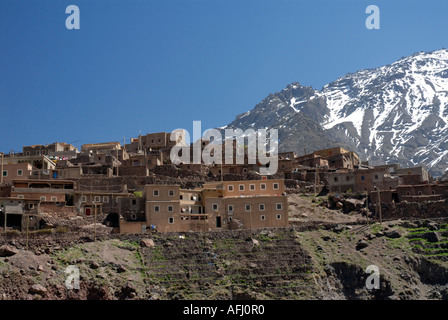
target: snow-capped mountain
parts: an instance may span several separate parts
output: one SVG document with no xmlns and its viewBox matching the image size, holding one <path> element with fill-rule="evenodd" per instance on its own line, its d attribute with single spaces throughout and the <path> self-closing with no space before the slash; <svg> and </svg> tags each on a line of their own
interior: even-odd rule
<svg viewBox="0 0 448 320">
<path fill-rule="evenodd" d="M 435 176 L 442 175 L 448 167 L 448 50 L 443 49 L 431 52 L 420 52 L 389 65 L 348 74 L 318 90 L 295 83 L 290 84 L 280 92 L 270 95 L 256 105 L 254 109 L 240 115 L 227 127 L 240 128 L 275 128 L 279 129 L 280 151 L 294 150 L 299 154 L 339 144 L 355 151 L 371 164 L 398 163 L 403 166 L 414 166 L 423 165 Z"/>
</svg>

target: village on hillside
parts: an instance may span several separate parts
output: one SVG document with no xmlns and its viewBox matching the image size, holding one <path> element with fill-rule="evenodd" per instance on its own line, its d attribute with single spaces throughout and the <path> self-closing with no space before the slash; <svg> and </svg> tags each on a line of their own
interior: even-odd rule
<svg viewBox="0 0 448 320">
<path fill-rule="evenodd" d="M 47 145 L 24 146 L 21 153 L 2 154 L 0 198 L 1 207 L 0 224 L 4 232 L 20 232 L 51 228 L 55 219 L 86 219 L 112 228 L 113 233 L 177 232 L 288 227 L 288 193 L 321 194 L 331 194 L 334 208 L 341 209 L 348 205 L 375 220 L 392 215 L 396 218 L 408 214 L 426 214 L 409 210 L 397 210 L 398 204 L 437 203 L 444 201 L 448 193 L 448 183 L 434 180 L 424 167 L 401 168 L 396 164 L 372 166 L 361 160 L 357 154 L 341 147 L 319 150 L 299 156 L 293 152 L 278 153 L 278 171 L 274 176 L 260 176 L 260 164 L 249 164 L 246 155 L 244 164 L 171 164 L 170 151 L 176 142 L 170 141 L 170 133 L 160 132 L 132 138 L 129 144 L 122 145 L 118 142 L 83 144 L 80 151 L 71 144 L 57 142 Z M 444 215 L 438 208 L 429 210 L 428 216 Z"/>
</svg>

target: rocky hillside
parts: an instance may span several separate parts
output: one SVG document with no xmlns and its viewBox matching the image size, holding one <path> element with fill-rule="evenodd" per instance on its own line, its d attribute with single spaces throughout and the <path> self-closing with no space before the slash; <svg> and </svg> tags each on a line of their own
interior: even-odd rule
<svg viewBox="0 0 448 320">
<path fill-rule="evenodd" d="M 304 147 L 309 151 L 341 144 L 355 151 L 364 159 L 373 164 L 392 163 L 398 162 L 403 166 L 425 165 L 435 176 L 442 175 L 448 167 L 448 69 L 448 50 L 444 49 L 428 53 L 421 52 L 399 60 L 387 66 L 350 73 L 324 86 L 320 91 L 294 82 L 281 91 L 270 95 L 264 99 L 251 110 L 238 116 L 227 128 L 275 128 L 279 129 L 280 151 L 293 150 L 303 155 Z"/>
<path fill-rule="evenodd" d="M 315 198 L 294 194 L 289 197 L 290 224 L 288 228 L 251 231 L 230 231 L 201 233 L 137 235 L 112 235 L 103 227 L 97 236 L 97 241 L 93 242 L 93 230 L 85 229 L 74 231 L 58 229 L 30 234 L 28 243 L 23 235 L 7 234 L 0 239 L 0 299 L 102 299 L 107 300 L 134 299 L 154 300 L 189 299 L 213 299 L 217 300 L 260 299 L 278 300 L 283 299 L 448 299 L 448 219 L 404 221 L 389 221 L 381 226 L 377 223 L 366 224 L 365 218 L 358 212 L 346 213 L 342 210 L 326 208 L 326 197 Z M 80 289 L 68 290 L 65 286 L 66 268 L 71 265 L 78 266 L 80 273 Z M 380 289 L 368 290 L 365 285 L 368 275 L 365 270 L 368 265 L 376 265 L 380 272 Z"/>
</svg>

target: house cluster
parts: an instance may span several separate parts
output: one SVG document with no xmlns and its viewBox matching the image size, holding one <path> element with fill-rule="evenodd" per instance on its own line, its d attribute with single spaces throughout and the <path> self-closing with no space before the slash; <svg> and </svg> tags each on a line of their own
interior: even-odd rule
<svg viewBox="0 0 448 320">
<path fill-rule="evenodd" d="M 183 189 L 178 185 L 146 185 L 143 197 L 120 198 L 119 203 L 120 233 L 145 233 L 147 228 L 154 228 L 158 231 L 167 232 L 186 232 L 192 230 L 201 231 L 230 229 L 253 229 L 271 227 L 288 227 L 288 210 L 287 197 L 284 193 L 284 184 L 282 179 L 264 179 L 260 180 L 228 181 L 204 183 L 203 188 Z"/>
<path fill-rule="evenodd" d="M 4 230 L 30 228 L 41 228 L 40 213 L 54 213 L 89 217 L 100 215 L 105 223 L 121 233 L 144 233 L 151 229 L 168 232 L 233 229 L 253 229 L 267 227 L 284 227 L 288 225 L 288 207 L 285 192 L 286 185 L 302 182 L 318 191 L 326 186 L 333 193 L 354 192 L 367 192 L 374 198 L 380 189 L 381 201 L 389 201 L 436 199 L 445 193 L 442 185 L 434 183 L 426 170 L 420 167 L 400 169 L 398 165 L 370 166 L 361 160 L 357 154 L 341 147 L 320 150 L 300 156 L 292 152 L 278 153 L 278 173 L 268 177 L 260 175 L 261 164 L 250 164 L 246 155 L 241 165 L 234 159 L 233 164 L 211 165 L 182 163 L 175 165 L 171 163 L 170 152 L 176 143 L 185 143 L 185 135 L 179 131 L 174 142 L 170 140 L 171 133 L 162 132 L 131 138 L 129 144 L 117 142 L 83 144 L 80 149 L 67 143 L 56 142 L 52 144 L 24 146 L 21 153 L 2 154 L 0 182 L 0 225 Z M 200 178 L 200 185 L 181 187 L 180 174 L 188 181 L 189 175 Z M 206 148 L 208 141 L 201 141 L 202 148 Z M 169 169 L 176 168 L 171 177 Z"/>
<path fill-rule="evenodd" d="M 72 145 L 57 142 L 47 145 L 24 146 L 22 153 L 3 155 L 1 165 L 0 202 L 0 224 L 5 231 L 9 229 L 39 229 L 41 225 L 39 218 L 41 213 L 52 213 L 82 216 L 86 218 L 99 216 L 119 233 L 136 232 L 146 232 L 146 228 L 165 232 L 238 228 L 285 227 L 288 223 L 284 180 L 262 177 L 255 180 L 223 181 L 221 171 L 217 172 L 221 179 L 213 175 L 209 167 L 206 182 L 199 188 L 182 189 L 180 184 L 167 184 L 161 177 L 155 185 L 152 179 L 155 169 L 166 166 L 172 166 L 170 159 L 171 148 L 184 137 L 180 134 L 176 142 L 170 141 L 170 134 L 164 132 L 148 134 L 131 140 L 129 145 L 115 142 L 83 144 L 80 151 Z M 202 165 L 179 164 L 178 168 L 186 172 L 200 170 Z"/>
</svg>

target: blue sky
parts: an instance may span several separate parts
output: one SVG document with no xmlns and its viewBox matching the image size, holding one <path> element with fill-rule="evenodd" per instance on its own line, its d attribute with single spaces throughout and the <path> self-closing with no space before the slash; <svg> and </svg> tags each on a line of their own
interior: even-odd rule
<svg viewBox="0 0 448 320">
<path fill-rule="evenodd" d="M 87 0 L 0 0 L 0 135 L 0 151 L 20 151 L 23 145 L 58 142 L 68 142 L 78 146 L 84 143 L 127 140 L 141 134 L 184 128 L 192 132 L 192 120 L 201 120 L 203 129 L 226 125 L 237 115 L 251 109 L 269 94 L 279 91 L 293 81 L 319 88 L 347 73 L 388 64 L 417 51 L 430 51 L 448 47 L 448 0 L 337 0 Z M 381 9 L 381 30 L 369 30 L 365 28 L 366 6 L 375 4 Z M 67 30 L 65 8 L 72 3 L 80 8 L 80 30 Z"/>
</svg>

